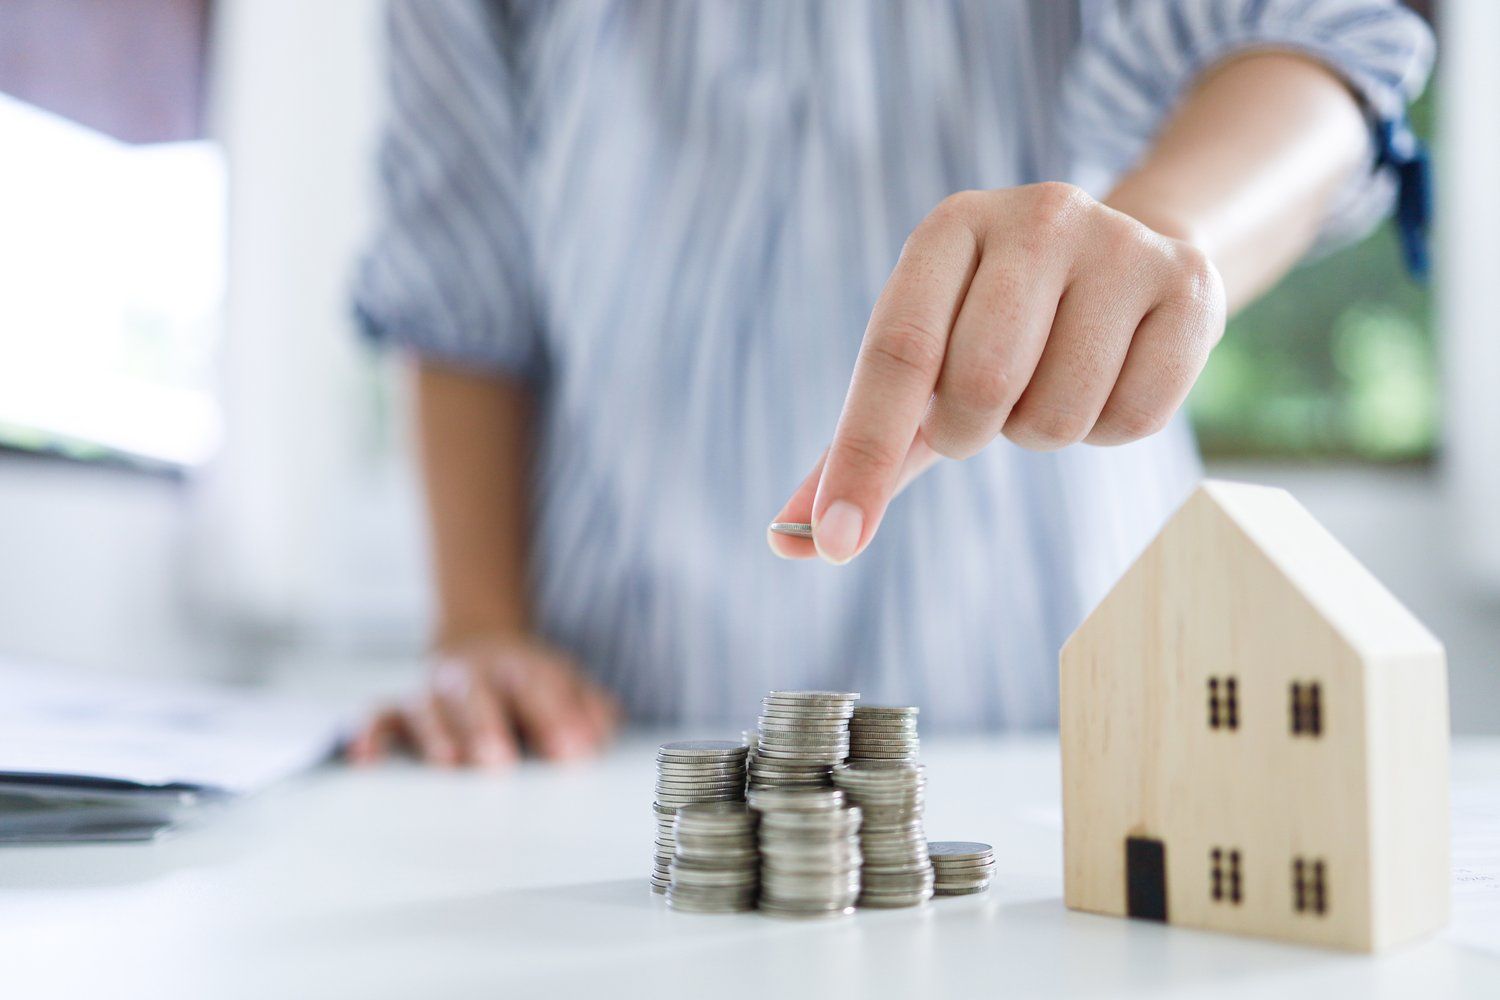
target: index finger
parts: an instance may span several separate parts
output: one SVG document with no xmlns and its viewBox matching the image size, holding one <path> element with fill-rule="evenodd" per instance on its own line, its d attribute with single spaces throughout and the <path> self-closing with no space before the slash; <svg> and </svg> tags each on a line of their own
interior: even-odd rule
<svg viewBox="0 0 1500 1000">
<path fill-rule="evenodd" d="M 813 469 L 774 518 L 772 522 L 810 523 L 817 484 L 821 478 L 827 455 L 826 448 Z M 922 434 L 918 434 L 904 460 L 892 496 L 896 496 L 912 481 L 941 457 L 928 443 Z M 767 535 L 768 543 L 775 554 L 789 560 L 809 559 L 817 555 L 812 541 L 806 538 L 772 533 L 768 528 Z"/>
<path fill-rule="evenodd" d="M 939 209 L 915 229 L 873 310 L 812 508 L 813 536 L 818 553 L 831 562 L 844 563 L 858 553 L 873 535 L 894 492 L 941 370 L 950 332 L 975 271 L 980 248 L 975 231 L 952 210 Z"/>
</svg>

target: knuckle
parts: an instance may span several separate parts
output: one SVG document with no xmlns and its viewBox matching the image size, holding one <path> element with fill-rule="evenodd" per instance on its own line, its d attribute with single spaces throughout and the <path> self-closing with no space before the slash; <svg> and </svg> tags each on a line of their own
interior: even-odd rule
<svg viewBox="0 0 1500 1000">
<path fill-rule="evenodd" d="M 896 467 L 904 458 L 904 451 L 885 441 L 862 433 L 849 433 L 838 444 L 839 449 L 850 464 L 860 469 L 888 469 Z"/>
<path fill-rule="evenodd" d="M 964 222 L 971 220 L 982 211 L 987 200 L 986 192 L 975 190 L 962 190 L 951 194 L 941 200 L 930 214 L 933 218 L 947 221 Z"/>
<path fill-rule="evenodd" d="M 1118 214 L 1110 214 L 1100 218 L 1092 238 L 1094 248 L 1104 259 L 1123 263 L 1142 273 L 1147 281 L 1150 273 L 1148 250 L 1153 235 L 1143 225 L 1131 218 Z"/>
<path fill-rule="evenodd" d="M 957 239 L 972 243 L 988 210 L 989 196 L 986 192 L 966 190 L 953 193 L 943 198 L 911 232 L 902 247 L 902 258 L 906 257 L 913 247 L 935 243 L 947 244 Z"/>
<path fill-rule="evenodd" d="M 1040 229 L 1051 232 L 1060 232 L 1069 228 L 1084 210 L 1092 204 L 1092 199 L 1075 185 L 1057 181 L 1048 181 L 1030 185 L 1032 219 Z"/>
<path fill-rule="evenodd" d="M 1104 437 L 1124 443 L 1153 435 L 1163 429 L 1170 420 L 1171 412 L 1142 406 L 1126 401 L 1109 403 L 1099 419 L 1097 426 Z"/>
<path fill-rule="evenodd" d="M 1080 226 L 1092 201 L 1084 192 L 1072 185 L 1061 182 L 1044 182 L 1021 189 L 1026 193 L 1017 218 L 1020 224 L 1012 238 L 1016 249 L 1028 259 L 1048 259 L 1058 255 L 1060 248 L 1074 247 Z"/>
<path fill-rule="evenodd" d="M 1207 255 L 1199 248 L 1185 244 L 1179 244 L 1167 292 L 1168 296 L 1181 303 L 1201 322 L 1207 325 L 1217 319 L 1221 320 L 1224 312 L 1224 291 L 1221 276 Z"/>
<path fill-rule="evenodd" d="M 955 460 L 963 460 L 978 454 L 995 436 L 978 423 L 972 414 L 960 413 L 952 405 L 945 405 L 938 401 L 921 427 L 921 433 L 931 450 L 944 457 Z"/>
<path fill-rule="evenodd" d="M 939 385 L 939 401 L 950 396 L 952 401 L 964 408 L 979 414 L 989 414 L 1006 408 L 1010 401 L 1011 381 L 999 366 L 972 365 L 951 373 L 951 378 L 944 378 L 948 385 Z"/>
<path fill-rule="evenodd" d="M 871 337 L 865 348 L 865 352 L 870 362 L 899 377 L 929 379 L 939 368 L 944 352 L 946 338 L 924 321 L 908 317 L 900 317 L 885 325 L 877 335 Z"/>
<path fill-rule="evenodd" d="M 1168 349 L 1157 374 L 1160 381 L 1169 384 L 1191 384 L 1206 361 L 1209 353 L 1223 336 L 1226 320 L 1226 300 L 1221 277 L 1209 258 L 1195 247 L 1180 245 L 1172 252 L 1167 273 L 1158 280 L 1155 305 L 1151 312 L 1155 335 L 1164 338 Z"/>
<path fill-rule="evenodd" d="M 1007 421 L 1004 430 L 1007 437 L 1015 443 L 1033 450 L 1056 450 L 1080 441 L 1090 430 L 1091 422 L 1088 416 L 1066 408 L 1047 404 L 1034 404 L 1026 407 Z"/>
</svg>

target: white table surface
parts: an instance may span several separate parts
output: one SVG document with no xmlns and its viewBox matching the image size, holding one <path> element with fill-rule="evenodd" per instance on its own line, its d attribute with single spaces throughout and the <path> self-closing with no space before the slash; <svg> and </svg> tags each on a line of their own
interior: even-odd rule
<svg viewBox="0 0 1500 1000">
<path fill-rule="evenodd" d="M 789 922 L 755 914 L 694 915 L 671 912 L 646 886 L 654 827 L 650 812 L 654 740 L 637 735 L 599 761 L 564 769 L 530 765 L 508 776 L 432 772 L 404 764 L 363 772 L 330 767 L 223 810 L 197 827 L 155 844 L 0 848 L 0 997 L 622 997 L 720 997 L 1181 996 L 1371 997 L 1500 996 L 1499 881 L 1464 868 L 1465 855 L 1496 854 L 1478 790 L 1500 783 L 1500 742 L 1460 743 L 1455 754 L 1455 846 L 1455 923 L 1437 938 L 1374 958 L 1069 912 L 1062 905 L 1056 744 L 1052 739 L 925 741 L 929 779 L 928 834 L 933 839 L 980 839 L 997 846 L 996 885 L 985 895 L 938 899 L 922 909 L 864 912 L 834 922 Z"/>
</svg>

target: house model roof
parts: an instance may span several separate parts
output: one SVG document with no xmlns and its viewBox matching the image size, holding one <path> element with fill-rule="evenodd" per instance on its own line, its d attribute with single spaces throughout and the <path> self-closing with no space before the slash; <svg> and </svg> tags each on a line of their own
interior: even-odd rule
<svg viewBox="0 0 1500 1000">
<path fill-rule="evenodd" d="M 1211 480 L 1203 483 L 1187 503 L 1207 502 L 1231 520 L 1302 595 L 1354 651 L 1367 658 L 1441 652 L 1441 643 L 1346 549 L 1287 491 L 1270 487 Z"/>
</svg>

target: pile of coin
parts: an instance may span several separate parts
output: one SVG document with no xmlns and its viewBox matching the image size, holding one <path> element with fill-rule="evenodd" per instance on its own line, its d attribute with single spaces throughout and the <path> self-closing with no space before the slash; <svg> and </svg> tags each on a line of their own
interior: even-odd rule
<svg viewBox="0 0 1500 1000">
<path fill-rule="evenodd" d="M 926 779 L 922 765 L 889 760 L 855 761 L 834 768 L 833 779 L 848 801 L 861 808 L 860 844 L 863 861 L 859 907 L 889 908 L 919 905 L 933 896 L 934 879 L 923 822 Z"/>
<path fill-rule="evenodd" d="M 913 762 L 917 759 L 919 747 L 917 728 L 918 707 L 894 707 L 861 705 L 854 708 L 849 727 L 850 740 L 848 756 L 850 760 L 891 760 Z"/>
<path fill-rule="evenodd" d="M 855 907 L 915 907 L 935 895 L 962 895 L 987 891 L 996 865 L 992 847 L 976 842 L 927 842 L 923 824 L 926 778 L 918 757 L 917 706 L 855 706 L 858 693 L 773 691 L 763 701 L 757 729 L 738 740 L 703 740 L 666 743 L 659 748 L 654 813 L 658 824 L 651 887 L 674 909 L 695 912 L 733 912 L 757 908 L 776 915 L 810 917 L 852 913 Z"/>
<path fill-rule="evenodd" d="M 935 873 L 934 891 L 936 895 L 962 895 L 979 893 L 988 890 L 995 866 L 993 848 L 987 844 L 975 842 L 942 841 L 928 843 L 928 851 Z"/>
<path fill-rule="evenodd" d="M 831 768 L 847 759 L 850 747 L 849 723 L 858 694 L 827 692 L 792 692 L 772 691 L 763 701 L 758 724 L 755 755 L 749 769 L 750 788 L 817 788 L 831 786 Z"/>
<path fill-rule="evenodd" d="M 670 867 L 670 884 L 666 890 L 666 901 L 672 909 L 702 913 L 739 912 L 755 908 L 759 877 L 759 857 L 756 830 L 757 815 L 743 804 L 735 802 L 712 802 L 683 805 L 677 811 L 674 824 L 675 854 Z"/>
<path fill-rule="evenodd" d="M 676 848 L 674 821 L 679 807 L 702 802 L 735 802 L 744 800 L 747 748 L 740 742 L 728 740 L 694 740 L 664 743 L 658 750 L 656 790 L 653 808 L 657 824 L 653 872 L 651 882 L 654 892 L 665 893 L 671 884 L 670 871 Z"/>
<path fill-rule="evenodd" d="M 851 913 L 860 892 L 861 853 L 858 834 L 862 812 L 856 807 L 846 807 L 843 793 L 837 789 L 804 789 L 762 788 L 749 791 L 749 805 L 760 814 L 759 843 L 761 862 L 759 909 L 775 915 L 793 917 L 824 917 Z"/>
</svg>

